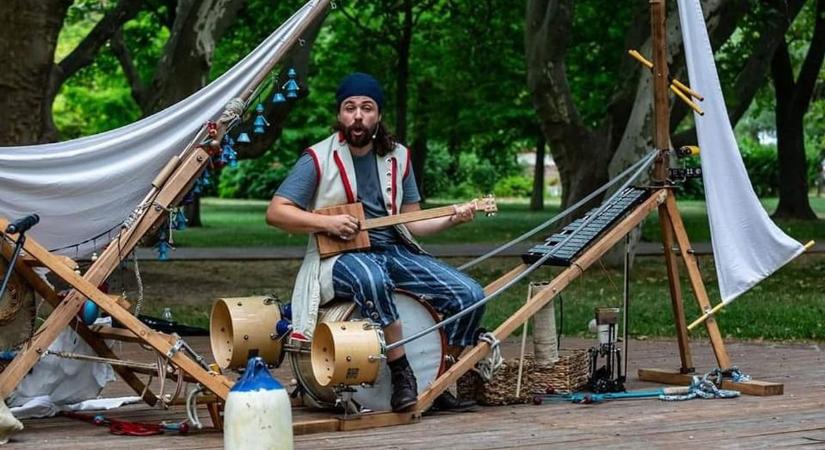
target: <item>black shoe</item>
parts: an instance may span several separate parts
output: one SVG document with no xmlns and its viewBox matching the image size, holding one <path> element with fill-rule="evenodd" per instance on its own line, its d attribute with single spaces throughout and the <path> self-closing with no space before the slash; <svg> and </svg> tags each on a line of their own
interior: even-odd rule
<svg viewBox="0 0 825 450">
<path fill-rule="evenodd" d="M 433 403 L 432 409 L 436 411 L 446 411 L 456 409 L 463 406 L 461 401 L 457 398 L 449 391 L 445 391 L 436 398 Z"/>
<path fill-rule="evenodd" d="M 414 373 L 405 356 L 389 363 L 391 374 L 391 380 L 393 389 L 390 403 L 392 410 L 396 412 L 405 410 L 411 407 L 417 403 L 417 382 Z"/>
</svg>

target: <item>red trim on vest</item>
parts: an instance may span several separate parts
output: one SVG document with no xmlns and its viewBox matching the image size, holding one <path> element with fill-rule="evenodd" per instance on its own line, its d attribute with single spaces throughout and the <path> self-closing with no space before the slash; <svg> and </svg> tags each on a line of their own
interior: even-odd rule
<svg viewBox="0 0 825 450">
<path fill-rule="evenodd" d="M 397 214 L 396 196 L 397 184 L 397 160 L 394 156 L 391 159 L 391 207 L 393 215 Z"/>
<path fill-rule="evenodd" d="M 337 150 L 333 152 L 333 156 L 336 164 L 338 167 L 341 178 L 346 194 L 349 203 L 355 203 L 355 198 L 346 170 L 346 168 L 341 160 Z"/>
<path fill-rule="evenodd" d="M 339 130 L 338 133 L 338 139 L 339 143 L 341 143 L 345 142 L 345 137 L 344 132 Z"/>
<path fill-rule="evenodd" d="M 407 175 L 408 175 L 411 162 L 411 153 L 409 149 L 408 148 L 406 153 L 407 155 L 405 169 L 403 174 L 402 179 L 406 179 Z"/>
<path fill-rule="evenodd" d="M 316 172 L 316 190 L 317 190 L 321 180 L 322 175 L 321 170 L 319 159 L 316 152 L 312 148 L 308 148 L 304 151 L 311 156 L 313 160 Z"/>
</svg>

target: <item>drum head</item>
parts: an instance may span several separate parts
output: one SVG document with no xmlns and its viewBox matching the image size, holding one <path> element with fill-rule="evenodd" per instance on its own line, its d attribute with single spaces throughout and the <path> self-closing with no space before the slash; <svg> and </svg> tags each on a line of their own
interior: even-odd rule
<svg viewBox="0 0 825 450">
<path fill-rule="evenodd" d="M 417 380 L 418 393 L 420 394 L 441 374 L 445 351 L 445 340 L 442 330 L 440 329 L 404 345 L 405 352 Z M 396 292 L 394 298 L 402 326 L 404 336 L 410 336 L 436 324 L 437 317 L 431 307 L 408 295 Z M 392 388 L 390 377 L 390 372 L 385 360 L 383 359 L 376 384 L 366 387 L 357 387 L 353 399 L 365 408 L 376 411 L 388 411 L 392 409 L 390 403 Z M 360 318 L 360 312 L 355 309 L 354 318 Z"/>
<path fill-rule="evenodd" d="M 33 289 L 16 273 L 12 273 L 5 292 L 0 300 L 0 351 L 15 349 L 33 336 L 35 318 L 35 297 Z M 7 264 L 5 259 L 0 258 L 0 277 L 5 276 Z"/>
<path fill-rule="evenodd" d="M 416 376 L 419 395 L 443 372 L 443 360 L 446 350 L 446 340 L 443 330 L 439 329 L 405 345 L 406 355 Z M 289 355 L 295 377 L 306 392 L 304 400 L 309 407 L 331 407 L 335 405 L 335 397 L 333 388 L 320 386 L 315 380 L 309 354 L 300 352 L 290 352 Z M 394 296 L 405 337 L 437 324 L 438 316 L 432 307 L 403 292 L 396 292 Z M 385 360 L 381 360 L 376 384 L 367 387 L 355 386 L 354 400 L 364 407 L 376 411 L 391 411 L 390 401 L 392 390 L 389 370 Z M 362 318 L 357 308 L 352 301 L 338 301 L 323 306 L 319 312 L 319 322 L 332 322 L 357 319 Z"/>
</svg>

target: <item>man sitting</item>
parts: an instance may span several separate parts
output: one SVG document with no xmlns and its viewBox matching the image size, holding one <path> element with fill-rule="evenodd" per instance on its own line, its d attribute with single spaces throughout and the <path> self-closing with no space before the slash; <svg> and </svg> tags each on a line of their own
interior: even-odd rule
<svg viewBox="0 0 825 450">
<path fill-rule="evenodd" d="M 361 225 L 352 215 L 322 215 L 311 212 L 322 207 L 358 202 L 362 202 L 366 218 L 374 218 L 419 210 L 420 196 L 415 183 L 408 149 L 396 142 L 381 121 L 385 97 L 379 84 L 371 75 L 354 73 L 344 79 L 337 92 L 337 132 L 305 151 L 271 200 L 266 217 L 268 223 L 291 233 L 325 233 L 346 240 L 354 239 Z M 412 237 L 433 234 L 473 219 L 475 205 L 456 206 L 452 216 L 369 230 L 371 249 L 320 259 L 314 239 L 310 239 L 306 256 L 297 278 L 292 300 L 294 326 L 293 339 L 309 340 L 316 323 L 318 306 L 334 298 L 351 299 L 358 305 L 363 316 L 379 323 L 383 328 L 387 345 L 402 340 L 403 334 L 392 292 L 398 287 L 422 295 L 442 314 L 449 316 L 469 307 L 485 296 L 480 285 L 463 273 L 425 253 Z M 416 380 L 403 348 L 390 350 L 387 355 L 393 389 L 391 404 L 394 411 L 408 409 L 416 403 L 418 391 Z M 451 353 L 456 358 L 463 348 L 474 344 L 476 330 L 483 314 L 483 307 L 444 327 Z"/>
</svg>

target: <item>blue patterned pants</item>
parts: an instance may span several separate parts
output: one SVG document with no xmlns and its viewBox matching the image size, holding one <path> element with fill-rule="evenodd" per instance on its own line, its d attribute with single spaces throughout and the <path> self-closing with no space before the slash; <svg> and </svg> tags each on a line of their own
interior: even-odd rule
<svg viewBox="0 0 825 450">
<path fill-rule="evenodd" d="M 446 316 L 452 315 L 476 303 L 484 297 L 483 289 L 479 284 L 463 273 L 431 256 L 414 252 L 402 244 L 374 248 L 367 252 L 346 253 L 337 260 L 333 268 L 333 284 L 336 297 L 351 299 L 360 307 L 362 315 L 369 318 L 385 327 L 399 319 L 393 299 L 393 291 L 398 288 L 423 296 L 437 311 Z M 466 346 L 474 344 L 475 333 L 485 309 L 481 307 L 445 327 L 448 343 L 453 346 Z"/>
</svg>

